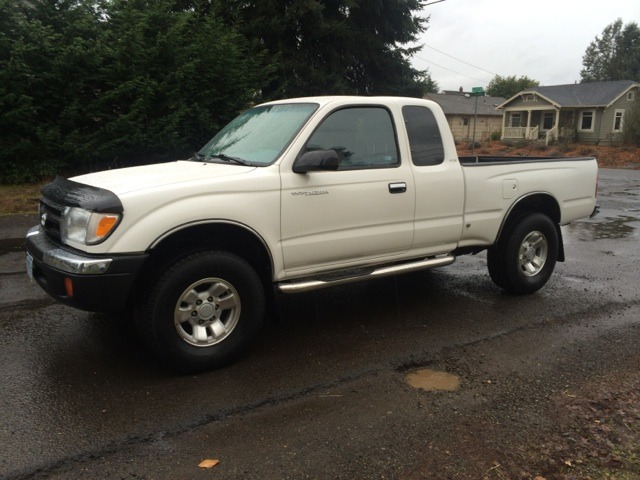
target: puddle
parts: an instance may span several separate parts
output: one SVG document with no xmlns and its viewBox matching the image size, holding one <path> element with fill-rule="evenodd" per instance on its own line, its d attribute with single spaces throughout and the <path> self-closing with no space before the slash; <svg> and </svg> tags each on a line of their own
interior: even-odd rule
<svg viewBox="0 0 640 480">
<path fill-rule="evenodd" d="M 25 238 L 19 238 L 15 239 L 0 239 L 0 256 L 11 252 L 19 252 L 25 250 Z"/>
<path fill-rule="evenodd" d="M 428 369 L 423 369 L 412 372 L 406 375 L 406 380 L 409 385 L 415 388 L 430 391 L 455 391 L 459 389 L 460 385 L 460 378 L 456 375 L 445 372 Z"/>
<path fill-rule="evenodd" d="M 607 217 L 600 220 L 602 221 L 584 222 L 575 222 L 569 225 L 568 229 L 575 238 L 585 241 L 603 239 L 619 239 L 638 235 L 636 226 L 630 225 L 640 221 L 637 217 L 627 216 L 621 216 L 617 217 Z"/>
</svg>

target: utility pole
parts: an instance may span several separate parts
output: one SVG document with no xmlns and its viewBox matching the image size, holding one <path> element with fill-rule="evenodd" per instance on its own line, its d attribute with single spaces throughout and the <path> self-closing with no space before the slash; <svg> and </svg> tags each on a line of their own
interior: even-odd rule
<svg viewBox="0 0 640 480">
<path fill-rule="evenodd" d="M 475 140 L 476 130 L 477 118 L 478 96 L 484 96 L 485 93 L 482 87 L 473 87 L 471 95 L 475 97 L 474 122 L 473 130 L 472 143 L 472 153 L 474 152 L 475 146 Z"/>
</svg>

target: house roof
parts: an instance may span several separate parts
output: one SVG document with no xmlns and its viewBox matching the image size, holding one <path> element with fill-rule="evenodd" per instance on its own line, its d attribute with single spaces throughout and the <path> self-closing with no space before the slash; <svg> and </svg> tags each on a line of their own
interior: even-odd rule
<svg viewBox="0 0 640 480">
<path fill-rule="evenodd" d="M 629 80 L 594 82 L 549 86 L 539 86 L 520 92 L 502 104 L 501 103 L 500 108 L 522 95 L 536 93 L 558 107 L 604 107 L 608 106 L 634 86 L 639 86 L 636 82 Z"/>
<path fill-rule="evenodd" d="M 441 107 L 446 115 L 475 115 L 476 97 L 477 99 L 477 114 L 484 116 L 502 116 L 502 113 L 495 108 L 505 102 L 504 97 L 492 97 L 486 96 L 474 97 L 470 97 L 453 92 L 455 94 L 427 94 L 426 98 L 435 102 Z"/>
</svg>

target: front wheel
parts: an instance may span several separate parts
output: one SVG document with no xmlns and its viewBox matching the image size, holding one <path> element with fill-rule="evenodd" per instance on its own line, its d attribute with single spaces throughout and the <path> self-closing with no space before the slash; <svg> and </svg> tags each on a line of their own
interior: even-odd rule
<svg viewBox="0 0 640 480">
<path fill-rule="evenodd" d="M 218 251 L 206 251 L 193 254 L 172 264 L 149 290 L 138 309 L 136 321 L 140 336 L 155 355 L 172 369 L 183 372 L 198 372 L 221 366 L 235 359 L 253 339 L 261 326 L 265 307 L 265 298 L 263 285 L 253 268 L 243 259 L 230 253 Z"/>
<path fill-rule="evenodd" d="M 487 261 L 490 275 L 495 284 L 511 293 L 520 294 L 531 294 L 544 286 L 550 277 L 554 269 L 557 257 L 559 240 L 555 224 L 548 216 L 540 213 L 529 213 L 522 216 L 512 223 L 506 228 L 497 244 L 488 250 Z"/>
</svg>

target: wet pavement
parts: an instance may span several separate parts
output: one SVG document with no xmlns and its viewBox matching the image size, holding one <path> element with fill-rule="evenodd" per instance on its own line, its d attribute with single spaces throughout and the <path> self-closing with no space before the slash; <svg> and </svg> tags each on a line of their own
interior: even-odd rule
<svg viewBox="0 0 640 480">
<path fill-rule="evenodd" d="M 268 324 L 252 353 L 229 367 L 196 376 L 174 376 L 155 364 L 141 347 L 128 320 L 77 311 L 50 301 L 24 274 L 23 235 L 36 220 L 35 216 L 0 217 L 0 445 L 0 478 L 400 478 L 420 478 L 426 472 L 445 472 L 454 465 L 459 479 L 468 471 L 471 478 L 483 478 L 477 462 L 452 460 L 448 447 L 502 425 L 511 427 L 501 434 L 504 442 L 518 440 L 518 432 L 550 425 L 542 407 L 553 392 L 563 391 L 603 369 L 637 366 L 636 349 L 640 333 L 640 171 L 604 170 L 600 172 L 600 216 L 563 227 L 567 262 L 558 265 L 548 285 L 535 295 L 520 297 L 505 295 L 490 282 L 484 255 L 460 257 L 454 265 L 436 270 L 280 298 L 281 322 Z M 221 462 L 208 471 L 197 466 L 207 457 Z"/>
</svg>

